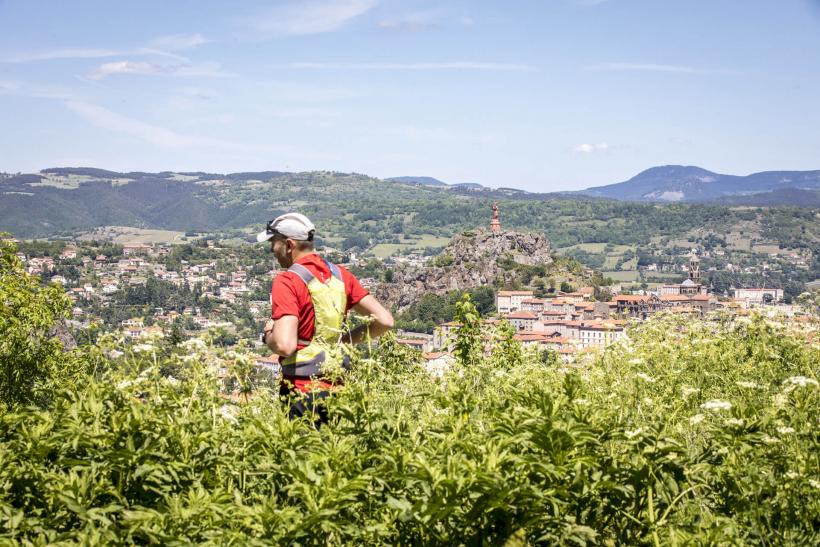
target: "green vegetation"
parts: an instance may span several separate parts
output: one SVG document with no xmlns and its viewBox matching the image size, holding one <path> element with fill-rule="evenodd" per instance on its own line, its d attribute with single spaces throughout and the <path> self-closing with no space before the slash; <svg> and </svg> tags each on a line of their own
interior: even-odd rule
<svg viewBox="0 0 820 547">
<path fill-rule="evenodd" d="M 424 294 L 419 300 L 396 318 L 396 327 L 400 329 L 417 332 L 432 333 L 437 325 L 451 321 L 455 318 L 457 304 L 465 295 L 469 295 L 474 303 L 479 313 L 483 315 L 488 315 L 495 312 L 495 289 L 491 287 L 481 287 L 467 291 L 452 291 L 445 295 L 441 296 L 431 293 Z"/>
<path fill-rule="evenodd" d="M 317 430 L 309 420 L 289 421 L 280 399 L 250 377 L 251 357 L 194 340 L 179 344 L 145 343 L 125 348 L 109 339 L 64 355 L 43 331 L 67 311 L 58 288 L 43 289 L 22 271 L 10 245 L 0 247 L 0 361 L 6 378 L 35 377 L 35 382 L 5 382 L 0 417 L 0 536 L 8 544 L 104 543 L 369 544 L 788 544 L 815 543 L 820 526 L 820 440 L 818 436 L 820 349 L 800 333 L 761 318 L 692 323 L 672 317 L 654 319 L 630 333 L 630 341 L 570 365 L 545 364 L 519 347 L 506 325 L 485 339 L 478 325 L 480 315 L 468 299 L 455 303 L 456 318 L 464 325 L 455 342 L 455 365 L 439 379 L 419 367 L 419 355 L 387 337 L 375 352 L 354 356 L 353 368 L 329 402 L 330 425 Z M 224 368 L 243 396 L 237 404 L 223 397 L 215 372 Z M 110 358 L 113 345 L 125 353 Z"/>
<path fill-rule="evenodd" d="M 363 175 L 327 172 L 291 173 L 270 172 L 233 174 L 113 173 L 100 170 L 56 170 L 49 170 L 48 181 L 64 178 L 72 187 L 36 186 L 41 176 L 25 175 L 2 178 L 3 199 L 0 203 L 0 228 L 14 232 L 18 237 L 67 236 L 99 226 L 130 225 L 169 232 L 147 232 L 127 237 L 176 238 L 174 230 L 189 233 L 215 233 L 238 242 L 260 229 L 264 222 L 282 211 L 297 209 L 309 215 L 320 228 L 318 236 L 342 251 L 382 258 L 410 252 L 432 255 L 453 235 L 487 225 L 492 201 L 499 200 L 504 229 L 545 233 L 558 253 L 575 258 L 591 268 L 609 271 L 633 271 L 654 263 L 660 273 L 684 276 L 679 266 L 693 246 L 709 254 L 701 264 L 705 279 L 722 293 L 732 286 L 774 285 L 787 289 L 788 300 L 795 298 L 820 270 L 820 217 L 815 210 L 803 207 L 749 207 L 693 203 L 657 204 L 608 201 L 577 196 L 522 194 L 511 196 L 489 190 L 468 191 L 386 182 Z M 740 267 L 730 275 L 710 274 L 710 268 L 723 272 L 729 264 Z M 769 267 L 764 280 L 762 265 Z M 778 258 L 768 256 L 778 250 Z"/>
</svg>

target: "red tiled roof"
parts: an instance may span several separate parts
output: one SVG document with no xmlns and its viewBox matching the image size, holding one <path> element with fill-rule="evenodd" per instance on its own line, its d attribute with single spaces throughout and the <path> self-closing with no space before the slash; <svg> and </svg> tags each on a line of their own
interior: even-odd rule
<svg viewBox="0 0 820 547">
<path fill-rule="evenodd" d="M 513 312 L 506 315 L 507 319 L 536 319 L 537 316 L 532 312 L 526 311 L 521 311 L 517 312 Z"/>
<path fill-rule="evenodd" d="M 648 300 L 650 297 L 646 295 L 619 295 L 615 297 L 616 302 L 640 302 Z"/>
</svg>

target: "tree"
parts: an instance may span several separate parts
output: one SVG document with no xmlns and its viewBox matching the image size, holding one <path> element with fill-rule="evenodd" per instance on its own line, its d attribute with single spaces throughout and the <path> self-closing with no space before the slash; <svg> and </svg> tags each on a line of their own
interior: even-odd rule
<svg viewBox="0 0 820 547">
<path fill-rule="evenodd" d="M 61 287 L 54 285 L 42 287 L 37 277 L 27 274 L 20 259 L 15 255 L 17 248 L 10 240 L 0 238 L 0 408 L 13 408 L 32 403 L 47 404 L 51 388 L 57 385 L 66 385 L 83 366 L 83 362 L 74 354 L 64 352 L 63 343 L 49 332 L 69 316 L 71 302 Z"/>
</svg>

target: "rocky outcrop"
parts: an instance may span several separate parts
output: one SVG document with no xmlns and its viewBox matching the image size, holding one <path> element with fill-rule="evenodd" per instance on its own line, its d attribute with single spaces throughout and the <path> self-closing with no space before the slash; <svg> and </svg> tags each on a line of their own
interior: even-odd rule
<svg viewBox="0 0 820 547">
<path fill-rule="evenodd" d="M 552 263 L 550 243 L 543 235 L 534 233 L 522 233 L 509 231 L 493 232 L 484 229 L 457 235 L 436 259 L 429 266 L 401 269 L 394 272 L 393 282 L 382 284 L 374 289 L 379 300 L 399 309 L 404 309 L 426 293 L 444 294 L 453 290 L 463 290 L 488 285 L 504 286 L 514 281 L 516 274 L 513 263 L 533 266 L 542 265 L 547 266 Z"/>
</svg>

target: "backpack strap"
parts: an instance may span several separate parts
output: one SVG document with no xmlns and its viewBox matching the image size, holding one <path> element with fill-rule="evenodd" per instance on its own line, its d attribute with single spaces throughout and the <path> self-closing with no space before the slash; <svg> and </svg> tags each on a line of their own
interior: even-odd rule
<svg viewBox="0 0 820 547">
<path fill-rule="evenodd" d="M 307 286 L 315 277 L 306 267 L 300 264 L 294 264 L 286 271 L 295 273 Z M 330 271 L 332 276 L 343 282 L 341 271 L 337 265 L 331 263 L 324 259 L 323 259 Z"/>
<path fill-rule="evenodd" d="M 341 271 L 337 265 L 331 263 L 325 259 L 323 257 L 323 260 L 330 270 L 332 275 L 342 282 L 344 281 L 342 278 Z"/>
<path fill-rule="evenodd" d="M 306 267 L 300 264 L 293 264 L 287 271 L 296 274 L 307 286 L 315 277 Z"/>
</svg>

